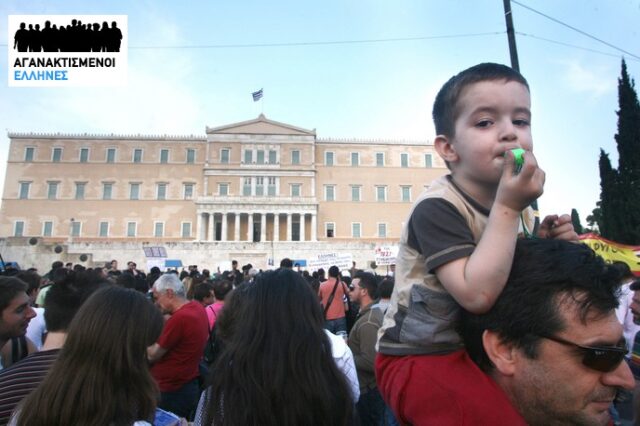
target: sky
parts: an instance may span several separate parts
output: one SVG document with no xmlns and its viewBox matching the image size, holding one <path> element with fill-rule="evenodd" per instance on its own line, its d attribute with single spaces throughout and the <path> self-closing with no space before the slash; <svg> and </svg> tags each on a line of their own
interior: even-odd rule
<svg viewBox="0 0 640 426">
<path fill-rule="evenodd" d="M 458 72 L 480 62 L 510 63 L 502 0 L 326 0 L 322 2 L 272 0 L 200 1 L 66 1 L 2 0 L 0 10 L 0 98 L 0 187 L 4 182 L 9 141 L 7 132 L 37 132 L 196 135 L 204 137 L 206 126 L 214 127 L 255 118 L 262 112 L 271 119 L 307 129 L 316 129 L 319 138 L 373 138 L 432 142 L 435 135 L 430 114 L 435 95 L 445 81 Z M 576 207 L 584 224 L 600 197 L 598 157 L 602 148 L 617 168 L 617 152 L 614 138 L 617 128 L 617 82 L 624 56 L 631 78 L 640 78 L 640 0 L 518 0 L 512 7 L 520 69 L 529 82 L 532 95 L 534 155 L 546 175 L 545 191 L 539 202 L 542 215 L 568 213 Z M 14 45 L 6 27 L 9 15 L 128 15 L 128 83 L 120 88 L 8 88 L 7 49 Z M 253 103 L 251 92 L 264 88 L 264 100 Z"/>
</svg>

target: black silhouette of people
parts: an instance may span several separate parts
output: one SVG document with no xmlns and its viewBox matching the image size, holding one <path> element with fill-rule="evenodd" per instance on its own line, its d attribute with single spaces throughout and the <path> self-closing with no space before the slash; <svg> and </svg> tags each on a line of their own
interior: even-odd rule
<svg viewBox="0 0 640 426">
<path fill-rule="evenodd" d="M 23 52 L 119 52 L 123 35 L 116 22 L 112 22 L 110 27 L 106 21 L 101 24 L 95 23 L 83 23 L 79 20 L 72 19 L 71 25 L 51 25 L 51 21 L 46 21 L 41 31 L 40 24 L 29 24 L 21 23 L 14 36 L 14 49 Z"/>
</svg>

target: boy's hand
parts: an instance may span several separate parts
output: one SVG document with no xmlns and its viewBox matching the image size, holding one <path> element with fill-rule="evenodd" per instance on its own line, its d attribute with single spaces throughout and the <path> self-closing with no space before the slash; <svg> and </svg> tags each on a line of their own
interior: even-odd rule
<svg viewBox="0 0 640 426">
<path fill-rule="evenodd" d="M 520 213 L 542 194 L 545 180 L 545 174 L 543 170 L 538 167 L 535 157 L 531 151 L 527 151 L 523 154 L 524 162 L 519 173 L 515 174 L 515 163 L 514 154 L 510 151 L 506 151 L 503 172 L 498 187 L 494 203 L 502 205 Z"/>
<path fill-rule="evenodd" d="M 570 216 L 566 214 L 561 216 L 553 215 L 546 216 L 540 225 L 537 236 L 540 238 L 559 239 L 569 241 L 579 241 L 578 235 L 575 231 Z"/>
</svg>

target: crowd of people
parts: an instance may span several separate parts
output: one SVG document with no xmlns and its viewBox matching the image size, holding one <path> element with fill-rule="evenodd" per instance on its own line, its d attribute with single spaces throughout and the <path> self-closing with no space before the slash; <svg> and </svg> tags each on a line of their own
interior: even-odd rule
<svg viewBox="0 0 640 426">
<path fill-rule="evenodd" d="M 42 28 L 39 24 L 31 24 L 21 23 L 14 36 L 14 50 L 21 52 L 119 52 L 123 35 L 116 22 L 112 22 L 110 27 L 106 21 L 102 23 L 84 23 L 79 20 L 74 19 L 67 25 L 53 25 L 47 20 Z"/>
<path fill-rule="evenodd" d="M 415 201 L 401 235 L 394 273 L 386 276 L 355 268 L 301 271 L 286 257 L 277 269 L 264 271 L 232 261 L 232 270 L 212 273 L 193 265 L 180 273 L 152 268 L 147 275 L 132 261 L 121 272 L 115 260 L 101 269 L 56 263 L 41 279 L 34 270 L 17 277 L 0 277 L 0 344 L 3 369 L 0 373 L 0 424 L 33 425 L 105 424 L 128 425 L 193 423 L 197 425 L 578 425 L 621 424 L 625 411 L 640 422 L 640 392 L 635 389 L 640 363 L 640 285 L 626 264 L 608 264 L 578 239 L 568 215 L 549 215 L 540 221 L 530 205 L 542 192 L 545 178 L 532 152 L 529 84 L 518 72 L 499 64 L 479 64 L 451 78 L 438 93 L 433 112 L 437 134 L 434 145 L 452 173 L 436 181 Z M 516 168 L 514 149 L 523 149 L 524 164 Z M 46 329 L 37 323 L 43 315 Z"/>
</svg>

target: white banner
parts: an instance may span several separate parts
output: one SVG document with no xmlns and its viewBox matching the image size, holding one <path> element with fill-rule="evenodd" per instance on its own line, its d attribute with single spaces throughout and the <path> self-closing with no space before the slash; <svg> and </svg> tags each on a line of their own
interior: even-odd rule
<svg viewBox="0 0 640 426">
<path fill-rule="evenodd" d="M 351 253 L 326 253 L 324 254 L 318 254 L 317 256 L 307 259 L 307 270 L 314 271 L 322 268 L 326 270 L 333 265 L 337 266 L 341 270 L 352 268 L 352 262 L 353 258 Z"/>
<path fill-rule="evenodd" d="M 398 253 L 399 247 L 396 245 L 382 245 L 380 246 L 376 246 L 375 251 L 375 260 L 376 264 L 380 266 L 396 264 L 396 260 Z"/>
</svg>

